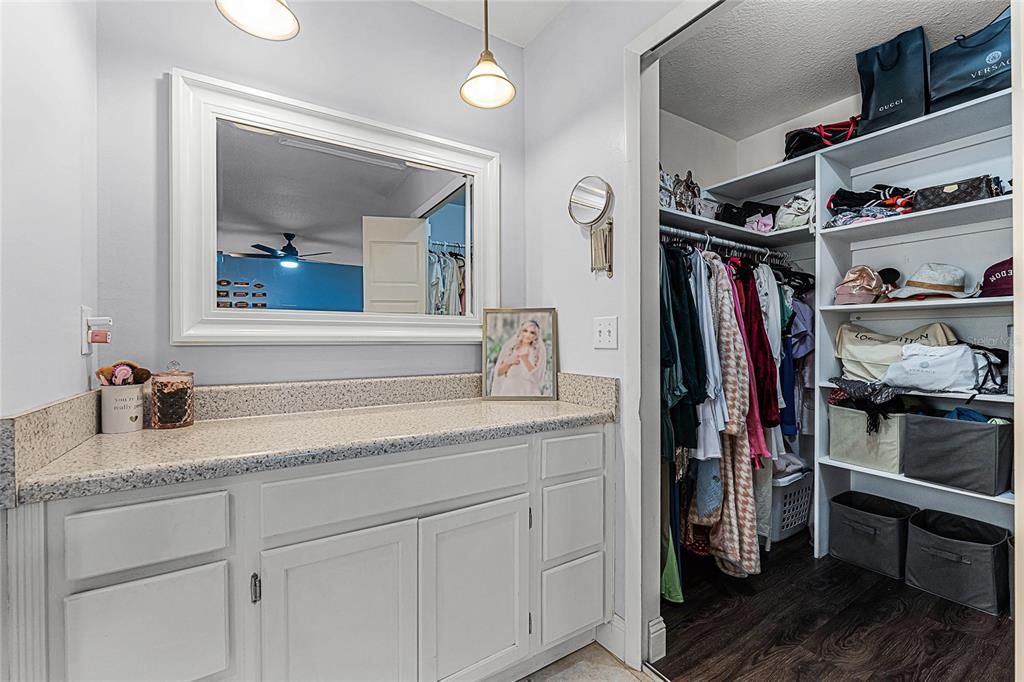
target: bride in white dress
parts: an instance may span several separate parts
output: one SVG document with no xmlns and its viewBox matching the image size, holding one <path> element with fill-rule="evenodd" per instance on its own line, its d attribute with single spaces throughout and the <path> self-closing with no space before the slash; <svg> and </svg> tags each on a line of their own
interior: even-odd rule
<svg viewBox="0 0 1024 682">
<path fill-rule="evenodd" d="M 490 396 L 541 396 L 546 371 L 547 349 L 541 337 L 540 325 L 535 320 L 528 320 L 522 324 L 514 337 L 505 343 L 499 355 L 492 374 Z"/>
</svg>

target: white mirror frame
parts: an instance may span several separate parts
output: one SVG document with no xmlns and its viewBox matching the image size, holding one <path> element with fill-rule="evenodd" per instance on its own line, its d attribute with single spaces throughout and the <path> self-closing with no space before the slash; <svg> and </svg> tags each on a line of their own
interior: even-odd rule
<svg viewBox="0 0 1024 682">
<path fill-rule="evenodd" d="M 500 260 L 500 203 L 499 154 L 359 117 L 210 77 L 176 69 L 171 72 L 170 189 L 171 345 L 447 344 L 480 344 L 482 310 L 499 304 Z M 286 310 L 217 309 L 215 305 L 217 236 L 216 201 L 216 119 L 233 120 L 309 138 L 435 166 L 472 176 L 473 202 L 472 254 L 466 316 L 453 316 Z"/>
</svg>

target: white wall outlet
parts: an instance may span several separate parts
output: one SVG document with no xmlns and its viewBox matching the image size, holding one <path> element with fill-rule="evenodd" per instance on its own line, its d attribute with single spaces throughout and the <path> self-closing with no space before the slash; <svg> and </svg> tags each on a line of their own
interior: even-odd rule
<svg viewBox="0 0 1024 682">
<path fill-rule="evenodd" d="M 618 349 L 618 316 L 608 316 L 606 317 L 595 317 L 593 320 L 593 347 L 596 349 Z"/>
</svg>

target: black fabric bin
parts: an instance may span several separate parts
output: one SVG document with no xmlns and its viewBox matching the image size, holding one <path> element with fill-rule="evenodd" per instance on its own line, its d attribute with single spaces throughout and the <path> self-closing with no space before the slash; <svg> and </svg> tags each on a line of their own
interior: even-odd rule
<svg viewBox="0 0 1024 682">
<path fill-rule="evenodd" d="M 989 495 L 999 495 L 1010 489 L 1013 452 L 1013 425 L 972 422 L 912 414 L 907 414 L 906 419 L 903 458 L 904 474 L 909 477 Z"/>
<path fill-rule="evenodd" d="M 939 596 L 993 615 L 999 615 L 1006 610 L 1008 602 L 1008 531 L 990 524 L 948 513 L 931 510 L 922 510 L 911 517 L 909 526 L 906 561 L 906 582 L 910 585 Z"/>
<path fill-rule="evenodd" d="M 847 491 L 832 498 L 830 502 L 829 551 L 833 557 L 895 579 L 903 579 L 909 518 L 919 510 L 915 506 L 856 491 Z"/>
</svg>

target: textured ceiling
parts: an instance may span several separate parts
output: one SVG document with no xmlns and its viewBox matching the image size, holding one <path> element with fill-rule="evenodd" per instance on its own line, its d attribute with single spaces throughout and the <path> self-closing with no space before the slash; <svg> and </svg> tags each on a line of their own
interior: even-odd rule
<svg viewBox="0 0 1024 682">
<path fill-rule="evenodd" d="M 345 158 L 314 150 L 297 148 L 280 144 L 282 138 L 304 141 L 291 135 L 263 134 L 240 128 L 225 121 L 218 121 L 217 136 L 218 160 L 218 248 L 227 251 L 251 252 L 250 244 L 259 242 L 278 249 L 284 243 L 283 232 L 297 233 L 295 244 L 300 252 L 329 251 L 349 263 L 361 253 L 363 215 L 409 215 L 409 208 L 427 200 L 438 187 L 462 176 L 448 171 L 435 171 L 406 167 L 402 161 L 319 142 L 311 143 L 326 149 L 355 154 L 365 160 Z M 371 159 L 397 167 L 390 167 L 369 163 L 364 159 Z M 317 260 L 336 260 L 331 256 Z M 408 196 L 410 189 L 417 196 Z"/>
<path fill-rule="evenodd" d="M 661 59 L 661 108 L 737 140 L 860 92 L 855 53 L 888 40 L 903 31 L 923 24 L 932 49 L 947 45 L 957 34 L 974 32 L 996 17 L 1007 6 L 1007 0 L 745 0 L 739 3 L 723 5 L 683 33 L 684 43 Z"/>
<path fill-rule="evenodd" d="M 526 46 L 568 4 L 570 0 L 490 0 L 489 7 L 490 20 L 489 25 L 491 34 L 520 47 Z M 413 0 L 419 4 L 458 21 L 478 29 L 482 28 L 482 0 Z"/>
</svg>

